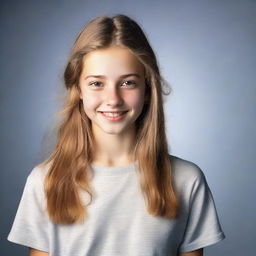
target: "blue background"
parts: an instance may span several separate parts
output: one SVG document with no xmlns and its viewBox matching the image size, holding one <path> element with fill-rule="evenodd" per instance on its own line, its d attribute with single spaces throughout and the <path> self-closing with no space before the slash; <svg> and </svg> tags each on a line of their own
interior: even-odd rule
<svg viewBox="0 0 256 256">
<path fill-rule="evenodd" d="M 226 236 L 226 240 L 205 249 L 205 255 L 210 256 L 222 255 L 229 256 L 253 255 L 255 251 L 256 223 L 255 187 L 256 129 L 256 56 L 255 52 L 256 38 L 255 28 L 256 22 L 256 1 L 251 0 L 181 1 L 117 1 L 113 0 L 91 1 L 32 1 L 25 0 L 21 1 L 3 0 L 1 4 L 1 35 L 0 56 L 1 74 L 0 78 L 1 162 L 0 200 L 1 208 L 0 230 L 1 234 L 1 255 L 28 255 L 28 248 L 10 243 L 6 239 L 13 221 L 27 176 L 35 165 L 41 161 L 54 144 L 54 138 L 51 131 L 53 125 L 59 118 L 54 114 L 61 109 L 64 93 L 62 76 L 69 52 L 77 34 L 85 23 L 96 16 L 123 13 L 135 19 L 143 28 L 157 56 L 162 74 L 172 87 L 172 92 L 165 100 L 166 122 L 170 153 L 194 162 L 199 165 L 204 172 L 213 194 L 222 226 Z"/>
</svg>

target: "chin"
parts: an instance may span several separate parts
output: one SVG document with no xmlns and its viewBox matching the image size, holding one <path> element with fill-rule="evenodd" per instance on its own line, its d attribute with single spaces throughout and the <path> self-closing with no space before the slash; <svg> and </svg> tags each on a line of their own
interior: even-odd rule
<svg viewBox="0 0 256 256">
<path fill-rule="evenodd" d="M 101 131 L 107 134 L 118 135 L 124 134 L 124 133 L 128 130 L 123 127 L 119 127 L 121 128 L 115 127 L 116 128 L 111 127 L 107 128 L 107 126 L 104 130 L 104 128 L 100 129 L 103 130 Z"/>
<path fill-rule="evenodd" d="M 110 125 L 103 124 L 99 124 L 95 126 L 95 132 L 99 134 L 103 134 L 116 135 L 126 135 L 130 133 L 130 128 L 131 130 L 132 126 L 131 124 L 124 123 L 126 124 L 118 124 L 114 125 L 110 124 Z"/>
<path fill-rule="evenodd" d="M 119 135 L 123 133 L 122 129 L 121 131 L 115 130 L 104 130 L 102 131 L 108 134 L 117 135 Z"/>
</svg>

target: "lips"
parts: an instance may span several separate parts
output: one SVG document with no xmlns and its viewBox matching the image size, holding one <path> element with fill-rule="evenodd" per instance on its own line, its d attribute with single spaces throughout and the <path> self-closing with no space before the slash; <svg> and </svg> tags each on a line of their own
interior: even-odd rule
<svg viewBox="0 0 256 256">
<path fill-rule="evenodd" d="M 115 117 L 120 116 L 126 113 L 127 112 L 129 111 L 125 111 L 111 112 L 113 111 L 109 112 L 110 111 L 105 112 L 101 111 L 102 114 L 106 116 Z"/>
<path fill-rule="evenodd" d="M 123 119 L 128 111 L 99 111 L 103 117 L 107 119 L 107 120 L 114 121 L 118 121 Z"/>
</svg>

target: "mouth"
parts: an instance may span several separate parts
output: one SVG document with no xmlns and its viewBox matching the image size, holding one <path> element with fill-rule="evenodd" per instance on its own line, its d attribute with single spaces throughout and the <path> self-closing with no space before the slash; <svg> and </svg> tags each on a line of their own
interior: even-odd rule
<svg viewBox="0 0 256 256">
<path fill-rule="evenodd" d="M 99 111 L 99 112 L 102 116 L 108 120 L 113 121 L 118 121 L 124 118 L 126 114 L 129 111 L 105 111 L 107 112 L 103 111 Z"/>
<path fill-rule="evenodd" d="M 113 117 L 117 117 L 123 115 L 129 111 L 105 111 L 107 112 L 103 111 L 98 111 L 105 116 Z"/>
</svg>

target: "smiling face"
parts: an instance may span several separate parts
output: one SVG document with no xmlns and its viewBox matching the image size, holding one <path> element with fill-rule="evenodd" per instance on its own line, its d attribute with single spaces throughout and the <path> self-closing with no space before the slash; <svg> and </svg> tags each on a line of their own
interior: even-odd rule
<svg viewBox="0 0 256 256">
<path fill-rule="evenodd" d="M 132 53 L 127 49 L 119 47 L 110 47 L 110 48 L 95 50 L 87 54 L 83 60 L 83 69 L 80 78 L 79 85 L 81 89 L 80 99 L 82 99 L 85 112 L 92 123 L 92 130 L 95 135 L 103 136 L 107 134 L 125 135 L 131 131 L 135 126 L 135 121 L 141 113 L 144 104 L 145 90 L 144 67 Z"/>
</svg>

